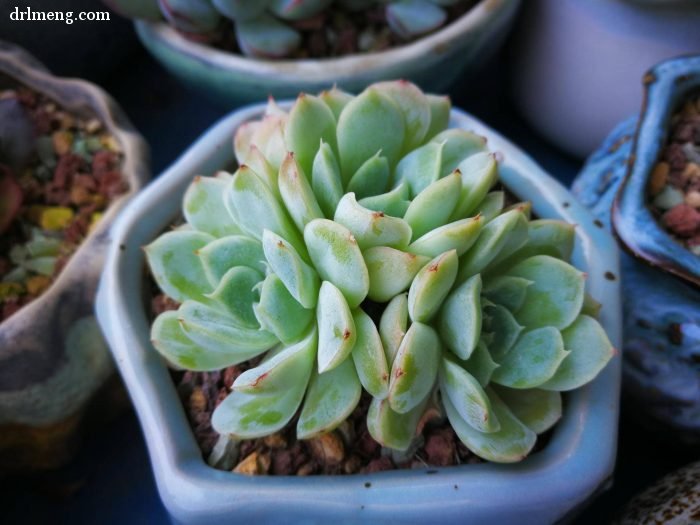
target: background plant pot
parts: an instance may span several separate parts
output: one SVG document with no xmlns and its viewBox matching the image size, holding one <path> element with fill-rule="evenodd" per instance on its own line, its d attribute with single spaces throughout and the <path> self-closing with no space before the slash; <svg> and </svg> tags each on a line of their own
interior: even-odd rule
<svg viewBox="0 0 700 525">
<path fill-rule="evenodd" d="M 609 481 L 615 459 L 620 357 L 615 358 L 593 383 L 567 396 L 565 413 L 544 450 L 515 465 L 485 464 L 345 476 L 279 477 L 249 477 L 211 469 L 203 460 L 165 362 L 151 346 L 148 315 L 143 301 L 145 261 L 140 246 L 152 241 L 179 213 L 182 195 L 195 174 L 210 174 L 235 165 L 230 139 L 240 124 L 261 116 L 265 107 L 257 105 L 234 112 L 210 130 L 126 209 L 113 232 L 113 242 L 98 293 L 97 309 L 99 318 L 133 400 L 144 431 L 161 497 L 175 521 L 182 523 L 282 523 L 286 522 L 327 523 L 333 519 L 345 523 L 433 523 L 438 515 L 444 522 L 497 523 L 552 523 L 580 507 Z M 578 224 L 574 263 L 588 273 L 589 292 L 604 304 L 601 320 L 615 345 L 620 345 L 619 282 L 604 275 L 618 276 L 617 250 L 613 240 L 557 181 L 553 180 L 516 147 L 477 120 L 455 109 L 450 126 L 468 128 L 487 137 L 490 147 L 505 153 L 502 180 L 517 196 L 534 202 L 533 210 L 539 217 L 557 217 Z"/>
<path fill-rule="evenodd" d="M 269 94 L 277 98 L 294 97 L 301 91 L 316 93 L 335 84 L 348 91 L 357 92 L 375 81 L 402 78 L 415 82 L 424 89 L 439 92 L 444 91 L 466 70 L 475 68 L 493 54 L 504 40 L 521 0 L 481 0 L 471 10 L 448 26 L 413 43 L 381 52 L 317 60 L 261 60 L 241 56 L 187 40 L 165 23 L 135 22 L 137 33 L 148 50 L 172 73 L 189 84 L 229 105 L 262 100 Z"/>
<path fill-rule="evenodd" d="M 121 145 L 123 152 L 122 173 L 129 187 L 128 192 L 114 200 L 92 232 L 84 241 L 46 292 L 0 324 L 0 469 L 33 468 L 54 468 L 70 458 L 86 406 L 105 384 L 115 369 L 93 315 L 93 300 L 107 245 L 109 229 L 118 211 L 149 179 L 147 146 L 136 133 L 111 98 L 94 85 L 78 80 L 66 80 L 52 76 L 38 61 L 18 47 L 0 41 L 0 87 L 13 87 L 18 82 L 56 101 L 72 114 L 96 116 Z"/>
<path fill-rule="evenodd" d="M 549 140 L 566 151 L 582 158 L 593 151 L 617 122 L 637 112 L 641 103 L 642 93 L 638 80 L 650 66 L 666 58 L 700 50 L 700 3 L 686 1 L 598 0 L 531 0 L 523 10 L 513 43 L 514 97 L 519 110 L 533 126 Z"/>
<path fill-rule="evenodd" d="M 622 183 L 613 207 L 613 226 L 618 236 L 630 252 L 651 265 L 676 275 L 700 288 L 700 258 L 674 239 L 651 213 L 648 204 L 648 181 L 654 167 L 661 155 L 661 150 L 668 138 L 671 117 L 680 107 L 685 99 L 700 90 L 700 55 L 667 61 L 653 68 L 644 78 L 646 96 L 632 150 L 633 161 L 628 174 Z"/>
<path fill-rule="evenodd" d="M 646 257 L 652 250 L 654 267 L 627 254 L 622 257 L 623 280 L 624 341 L 623 392 L 632 412 L 637 416 L 640 422 L 666 440 L 700 444 L 700 291 L 665 271 L 670 269 L 678 273 L 682 261 L 697 264 L 688 257 L 698 258 L 670 238 L 649 213 L 644 193 L 647 178 L 667 137 L 669 117 L 685 94 L 700 83 L 697 57 L 666 62 L 653 69 L 646 77 L 650 83 L 640 123 L 633 117 L 618 125 L 589 159 L 573 185 L 574 194 L 610 229 L 611 209 L 618 234 L 631 249 L 634 255 Z M 619 190 L 620 204 L 614 205 Z"/>
</svg>

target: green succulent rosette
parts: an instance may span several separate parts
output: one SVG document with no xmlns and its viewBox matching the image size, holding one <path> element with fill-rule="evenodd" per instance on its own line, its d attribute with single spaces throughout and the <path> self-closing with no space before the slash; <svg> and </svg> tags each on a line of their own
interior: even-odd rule
<svg viewBox="0 0 700 525">
<path fill-rule="evenodd" d="M 303 440 L 336 428 L 355 410 L 364 389 L 372 398 L 366 423 L 373 438 L 388 449 L 405 450 L 413 444 L 423 414 L 437 409 L 446 416 L 462 442 L 479 457 L 496 462 L 517 462 L 531 451 L 538 435 L 553 426 L 562 414 L 561 394 L 590 382 L 610 360 L 614 350 L 596 317 L 598 306 L 585 292 L 585 275 L 568 263 L 574 244 L 574 226 L 555 220 L 531 220 L 528 203 L 504 207 L 504 191 L 493 190 L 498 180 L 498 161 L 483 138 L 463 129 L 447 129 L 451 107 L 448 98 L 426 95 L 410 82 L 375 83 L 356 97 L 335 89 L 314 96 L 302 94 L 287 113 L 271 102 L 264 118 L 241 125 L 233 141 L 239 167 L 235 173 L 195 178 L 183 198 L 184 225 L 159 237 L 145 249 L 151 271 L 161 290 L 182 305 L 155 318 L 150 336 L 156 349 L 174 366 L 197 371 L 216 370 L 264 355 L 259 365 L 238 376 L 229 395 L 216 409 L 211 423 L 218 432 L 240 439 L 261 437 L 281 430 L 298 414 L 295 433 Z"/>
</svg>

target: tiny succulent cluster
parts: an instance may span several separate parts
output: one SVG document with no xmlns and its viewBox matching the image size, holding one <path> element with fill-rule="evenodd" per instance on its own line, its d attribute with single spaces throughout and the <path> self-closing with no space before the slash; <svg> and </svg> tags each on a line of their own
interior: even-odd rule
<svg viewBox="0 0 700 525">
<path fill-rule="evenodd" d="M 561 393 L 590 382 L 612 357 L 613 348 L 596 318 L 600 306 L 585 293 L 585 275 L 567 262 L 574 245 L 574 226 L 555 220 L 531 220 L 529 203 L 506 206 L 504 192 L 494 188 L 498 181 L 498 156 L 487 151 L 485 139 L 464 129 L 448 129 L 451 102 L 445 97 L 426 95 L 410 82 L 375 83 L 356 97 L 335 89 L 314 96 L 301 94 L 287 113 L 271 102 L 264 118 L 240 126 L 233 142 L 239 169 L 193 180 L 183 199 L 184 225 L 159 237 L 145 249 L 149 265 L 161 290 L 182 305 L 155 318 L 151 335 L 154 346 L 173 365 L 192 370 L 214 370 L 262 356 L 261 362 L 235 379 L 231 394 L 218 405 L 211 420 L 216 431 L 239 439 L 261 437 L 281 430 L 297 415 L 296 434 L 305 440 L 336 428 L 353 412 L 364 389 L 372 398 L 366 421 L 370 434 L 383 446 L 397 450 L 409 450 L 428 414 L 445 414 L 461 441 L 478 456 L 498 463 L 522 460 L 534 446 L 538 434 L 550 428 L 561 416 Z"/>
<path fill-rule="evenodd" d="M 331 7 L 335 0 L 103 0 L 120 13 L 135 18 L 158 19 L 162 16 L 177 30 L 192 37 L 206 40 L 211 38 L 220 31 L 222 22 L 227 19 L 234 22 L 238 46 L 243 54 L 263 58 L 281 58 L 291 56 L 302 44 L 302 37 L 298 29 L 305 27 L 305 23 Z M 444 25 L 449 18 L 445 8 L 465 0 L 338 0 L 335 5 L 346 12 L 358 12 L 366 9 L 384 6 L 384 18 L 391 31 L 400 39 L 407 41 L 435 30 Z"/>
</svg>

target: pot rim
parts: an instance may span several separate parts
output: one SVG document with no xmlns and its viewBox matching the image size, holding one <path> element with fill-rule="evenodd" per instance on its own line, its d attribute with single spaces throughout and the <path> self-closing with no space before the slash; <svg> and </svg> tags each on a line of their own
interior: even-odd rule
<svg viewBox="0 0 700 525">
<path fill-rule="evenodd" d="M 621 363 L 620 355 L 615 356 L 595 381 L 567 396 L 565 413 L 546 448 L 517 464 L 487 464 L 339 476 L 318 476 L 303 478 L 291 476 L 249 477 L 213 469 L 206 464 L 195 441 L 174 384 L 163 359 L 152 348 L 149 338 L 150 329 L 141 295 L 144 258 L 140 246 L 153 239 L 179 211 L 182 194 L 196 173 L 213 174 L 234 159 L 231 143 L 234 130 L 244 122 L 262 116 L 265 105 L 259 104 L 241 108 L 218 122 L 124 210 L 112 232 L 112 242 L 98 292 L 97 315 L 132 398 L 143 429 L 161 497 L 176 521 L 204 523 L 214 517 L 261 522 L 298 519 L 323 521 L 333 514 L 344 520 L 433 521 L 438 511 L 440 518 L 508 523 L 511 519 L 554 522 L 581 505 L 609 481 L 615 462 Z M 468 128 L 486 137 L 492 148 L 505 154 L 501 180 L 520 197 L 533 200 L 533 210 L 541 217 L 559 217 L 578 225 L 574 261 L 588 273 L 588 292 L 604 303 L 601 320 L 615 347 L 621 348 L 621 324 L 618 249 L 613 239 L 560 183 L 544 172 L 534 161 L 506 139 L 466 113 L 452 109 L 450 127 Z"/>
<path fill-rule="evenodd" d="M 352 77 L 361 72 L 365 74 L 380 71 L 388 67 L 427 60 L 428 55 L 426 48 L 432 50 L 437 55 L 444 55 L 474 34 L 482 30 L 486 25 L 506 19 L 519 6 L 520 0 L 480 0 L 478 4 L 448 25 L 435 32 L 408 44 L 382 51 L 319 59 L 294 59 L 268 60 L 249 57 L 225 51 L 186 39 L 165 22 L 135 21 L 135 26 L 141 38 L 158 40 L 181 55 L 215 68 L 235 71 L 255 77 L 275 77 L 279 83 L 301 78 L 308 83 L 323 83 L 331 85 Z"/>
<path fill-rule="evenodd" d="M 649 70 L 643 77 L 644 95 L 642 107 L 633 142 L 628 169 L 614 200 L 612 208 L 612 225 L 615 235 L 630 254 L 649 265 L 671 274 L 696 287 L 700 287 L 700 258 L 675 240 L 651 213 L 647 196 L 647 183 L 662 149 L 666 144 L 671 118 L 681 102 L 693 91 L 700 89 L 700 55 L 686 55 L 662 62 Z"/>
</svg>

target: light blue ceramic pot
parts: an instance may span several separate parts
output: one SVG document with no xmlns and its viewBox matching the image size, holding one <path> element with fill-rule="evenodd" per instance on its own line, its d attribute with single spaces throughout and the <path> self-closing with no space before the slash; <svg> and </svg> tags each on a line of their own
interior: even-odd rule
<svg viewBox="0 0 700 525">
<path fill-rule="evenodd" d="M 176 522 L 190 524 L 267 523 L 421 523 L 530 524 L 553 523 L 574 512 L 609 483 L 615 460 L 621 359 L 616 356 L 594 382 L 566 396 L 565 413 L 546 448 L 516 465 L 484 464 L 339 476 L 283 477 L 251 477 L 215 470 L 204 463 L 166 365 L 149 341 L 149 323 L 144 301 L 144 256 L 140 247 L 152 241 L 179 214 L 183 192 L 195 174 L 209 174 L 234 165 L 231 138 L 242 122 L 261 117 L 265 107 L 258 105 L 238 110 L 218 123 L 134 201 L 113 231 L 113 243 L 97 302 L 98 318 L 108 338 L 142 424 L 161 497 Z M 502 181 L 520 198 L 533 201 L 533 212 L 543 218 L 560 218 L 578 225 L 573 262 L 588 273 L 589 292 L 604 304 L 601 320 L 616 347 L 620 344 L 619 280 L 605 277 L 618 275 L 618 251 L 610 234 L 595 225 L 593 217 L 558 183 L 511 143 L 463 111 L 453 110 L 450 126 L 470 129 L 486 137 L 491 148 L 503 152 Z"/>
<path fill-rule="evenodd" d="M 684 97 L 700 88 L 700 56 L 668 60 L 653 68 L 643 79 L 648 89 L 640 118 L 630 118 L 620 123 L 590 158 L 574 183 L 573 192 L 596 216 L 607 229 L 613 229 L 630 252 L 622 257 L 624 326 L 625 339 L 624 343 L 623 390 L 629 403 L 629 413 L 637 416 L 639 421 L 666 440 L 700 443 L 700 292 L 700 258 L 672 239 L 651 214 L 648 208 L 646 193 L 648 179 L 668 135 L 670 117 Z"/>
<path fill-rule="evenodd" d="M 137 32 L 146 48 L 173 74 L 190 85 L 228 105 L 263 100 L 270 94 L 276 98 L 295 97 L 300 91 L 316 93 L 334 84 L 351 92 L 358 92 L 375 81 L 402 78 L 412 81 L 428 91 L 443 92 L 464 72 L 481 64 L 499 48 L 505 37 L 521 0 L 480 0 L 471 10 L 448 26 L 411 44 L 376 53 L 360 54 L 330 59 L 280 60 L 263 60 L 240 56 L 187 40 L 165 23 L 139 21 L 135 23 Z"/>
</svg>

